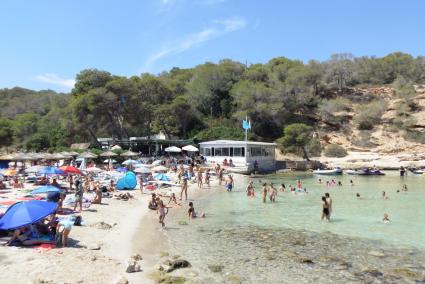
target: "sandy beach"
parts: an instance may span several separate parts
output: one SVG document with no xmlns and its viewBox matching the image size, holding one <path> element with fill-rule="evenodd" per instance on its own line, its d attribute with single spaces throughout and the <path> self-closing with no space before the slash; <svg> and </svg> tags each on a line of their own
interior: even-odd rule
<svg viewBox="0 0 425 284">
<path fill-rule="evenodd" d="M 73 226 L 70 236 L 70 246 L 63 248 L 55 248 L 45 251 L 32 247 L 20 247 L 0 246 L 0 259 L 3 265 L 2 280 L 8 283 L 128 283 L 155 283 L 149 276 L 156 268 L 161 259 L 161 254 L 169 250 L 169 240 L 165 230 L 158 223 L 158 215 L 156 211 L 149 210 L 147 205 L 151 197 L 149 192 L 142 193 L 138 190 L 130 191 L 134 198 L 127 201 L 110 198 L 104 198 L 101 204 L 93 204 L 81 213 L 84 222 L 84 226 Z M 171 219 L 181 210 L 185 210 L 189 201 L 216 188 L 217 179 L 213 179 L 211 187 L 207 190 L 198 190 L 196 184 L 190 183 L 188 190 L 189 200 L 182 203 L 181 207 L 170 209 L 166 219 Z M 138 263 L 143 271 L 131 273 L 126 272 L 129 259 L 139 254 L 142 258 Z M 22 190 L 12 189 L 1 195 L 5 199 L 12 199 L 22 195 Z M 180 187 L 173 187 L 159 192 L 167 195 L 174 191 L 178 197 L 180 191 Z M 25 184 L 25 190 L 32 189 L 33 185 Z M 0 242 L 4 243 L 9 238 L 2 238 Z"/>
<path fill-rule="evenodd" d="M 139 191 L 132 191 L 134 198 L 127 201 L 119 200 L 113 198 L 103 199 L 103 204 L 94 204 L 81 213 L 84 222 L 84 226 L 73 226 L 70 236 L 70 246 L 63 248 L 55 248 L 48 251 L 41 251 L 35 248 L 15 247 L 0 246 L 0 258 L 2 262 L 2 283 L 115 283 L 123 277 L 134 283 L 149 283 L 144 273 L 135 273 L 131 274 L 125 272 L 128 258 L 140 252 L 134 250 L 133 241 L 137 232 L 142 231 L 141 225 L 142 219 L 148 214 L 147 203 L 150 195 L 141 195 Z M 143 259 L 140 263 L 144 270 Z M 2 241 L 8 239 L 3 237 Z"/>
</svg>

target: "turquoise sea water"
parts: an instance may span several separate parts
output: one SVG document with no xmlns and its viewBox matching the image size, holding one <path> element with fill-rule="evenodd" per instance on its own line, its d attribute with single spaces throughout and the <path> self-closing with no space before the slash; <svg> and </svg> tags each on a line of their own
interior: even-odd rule
<svg viewBox="0 0 425 284">
<path fill-rule="evenodd" d="M 247 270 L 246 265 L 236 261 L 232 261 L 229 255 L 250 257 L 255 255 L 258 263 L 264 257 L 268 273 L 264 274 L 262 280 L 276 282 L 285 270 L 285 281 L 291 282 L 287 276 L 298 271 L 297 265 L 288 267 L 268 259 L 271 250 L 276 249 L 277 254 L 293 249 L 295 254 L 317 255 L 320 259 L 328 253 L 321 248 L 337 247 L 336 256 L 344 256 L 344 261 L 350 262 L 352 273 L 340 281 L 359 280 L 353 275 L 365 265 L 372 265 L 375 259 L 369 259 L 368 252 L 377 249 L 393 255 L 385 262 L 376 262 L 376 266 L 383 265 L 382 269 L 403 264 L 407 261 L 403 255 L 406 250 L 412 251 L 410 262 L 424 261 L 413 255 L 422 255 L 425 250 L 425 176 L 416 176 L 412 174 L 402 179 L 397 172 L 387 172 L 386 176 L 367 177 L 357 176 L 315 176 L 310 174 L 298 173 L 265 176 L 253 179 L 257 195 L 254 199 L 246 197 L 245 188 L 250 177 L 243 178 L 231 194 L 222 189 L 194 200 L 196 210 L 206 213 L 207 218 L 194 220 L 187 226 L 180 226 L 176 223 L 183 219 L 184 215 L 174 220 L 171 226 L 175 228 L 168 231 L 177 251 L 190 253 L 194 262 L 202 266 L 215 261 L 224 262 L 232 273 L 243 273 L 248 282 L 260 280 L 257 269 Z M 288 191 L 278 193 L 276 203 L 261 203 L 261 182 L 273 182 L 277 188 L 282 183 L 295 186 L 298 178 L 302 180 L 302 185 L 307 188 L 308 194 L 294 194 Z M 328 191 L 333 199 L 333 210 L 330 224 L 320 220 L 321 210 L 321 196 Z M 306 250 L 307 246 L 295 247 L 290 243 L 305 236 L 307 245 L 313 245 L 312 249 Z M 342 182 L 342 186 L 327 187 L 325 182 L 331 179 Z M 268 236 L 273 239 L 271 247 L 261 247 L 264 238 Z M 384 213 L 388 213 L 391 221 L 387 225 L 381 221 Z M 395 193 L 405 184 L 408 188 L 408 192 Z M 382 191 L 386 191 L 389 196 L 385 201 L 382 197 Z M 332 277 L 340 276 L 341 272 L 337 271 Z M 300 279 L 315 280 L 306 276 Z M 318 184 L 318 178 L 323 180 L 322 184 Z M 350 186 L 350 180 L 354 181 L 354 186 Z M 360 199 L 356 198 L 356 193 L 361 195 Z M 326 274 L 333 269 L 327 269 Z M 274 273 L 272 267 L 277 268 Z M 368 256 L 360 259 L 363 255 Z"/>
</svg>

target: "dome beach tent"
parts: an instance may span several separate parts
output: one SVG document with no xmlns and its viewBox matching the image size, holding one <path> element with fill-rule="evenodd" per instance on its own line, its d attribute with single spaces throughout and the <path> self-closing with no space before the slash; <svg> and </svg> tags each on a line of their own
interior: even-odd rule
<svg viewBox="0 0 425 284">
<path fill-rule="evenodd" d="M 137 182 L 136 175 L 132 172 L 127 172 L 124 177 L 120 178 L 117 182 L 117 189 L 120 190 L 134 190 L 137 184 Z"/>
</svg>

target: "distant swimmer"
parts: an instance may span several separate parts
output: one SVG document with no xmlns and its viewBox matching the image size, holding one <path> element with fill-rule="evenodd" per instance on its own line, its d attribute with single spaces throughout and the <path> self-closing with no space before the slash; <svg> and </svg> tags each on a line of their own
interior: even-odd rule
<svg viewBox="0 0 425 284">
<path fill-rule="evenodd" d="M 359 200 L 361 197 L 359 193 L 356 193 L 356 196 Z"/>
<path fill-rule="evenodd" d="M 281 192 L 285 192 L 286 189 L 285 184 L 282 183 L 279 189 Z"/>
<path fill-rule="evenodd" d="M 354 186 L 354 184 L 353 180 L 350 180 L 350 185 L 353 186 Z"/>
<path fill-rule="evenodd" d="M 386 213 L 384 213 L 384 216 L 382 220 L 383 223 L 389 223 L 390 222 L 389 215 Z"/>
<path fill-rule="evenodd" d="M 388 196 L 386 192 L 384 191 L 382 191 L 382 198 L 384 199 L 388 199 Z"/>
<path fill-rule="evenodd" d="M 248 197 L 254 197 L 254 190 L 253 181 L 249 181 L 248 186 L 247 184 L 246 192 Z"/>
<path fill-rule="evenodd" d="M 318 180 L 319 185 L 320 184 L 322 184 L 322 179 L 320 177 Z"/>
<path fill-rule="evenodd" d="M 339 186 L 342 186 L 342 182 L 340 181 L 339 180 L 337 185 Z"/>
</svg>

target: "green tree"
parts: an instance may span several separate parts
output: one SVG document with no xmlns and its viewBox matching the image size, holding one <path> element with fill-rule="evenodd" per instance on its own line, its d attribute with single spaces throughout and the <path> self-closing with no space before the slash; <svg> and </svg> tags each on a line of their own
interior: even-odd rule
<svg viewBox="0 0 425 284">
<path fill-rule="evenodd" d="M 292 153 L 298 155 L 302 154 L 303 158 L 309 161 L 308 146 L 312 144 L 318 144 L 311 141 L 315 140 L 313 137 L 313 129 L 312 127 L 302 123 L 295 123 L 285 127 L 283 131 L 283 136 L 277 141 L 280 145 L 283 152 L 288 153 Z"/>
<path fill-rule="evenodd" d="M 13 129 L 13 125 L 11 121 L 9 119 L 0 117 L 0 146 L 3 147 L 7 147 L 11 145 L 12 145 L 13 141 L 14 132 Z"/>
</svg>

